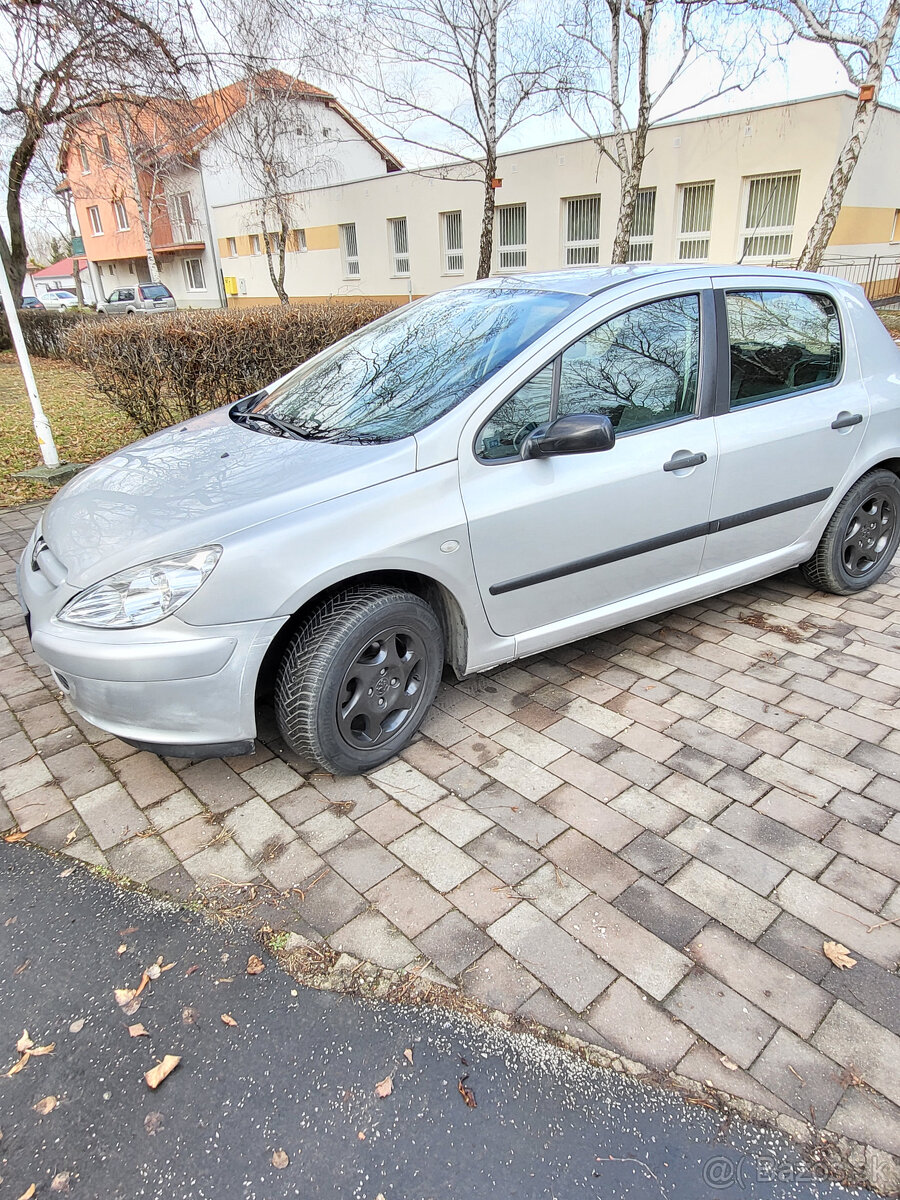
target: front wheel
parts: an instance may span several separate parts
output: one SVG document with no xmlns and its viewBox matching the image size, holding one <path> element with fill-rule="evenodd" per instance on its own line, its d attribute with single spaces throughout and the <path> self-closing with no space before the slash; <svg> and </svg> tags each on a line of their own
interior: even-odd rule
<svg viewBox="0 0 900 1200">
<path fill-rule="evenodd" d="M 838 506 L 825 531 L 814 556 L 800 568 L 808 582 L 817 589 L 840 595 L 850 595 L 872 585 L 887 570 L 900 542 L 900 481 L 894 473 L 885 469 L 875 469 L 863 476 L 852 486 Z"/>
<path fill-rule="evenodd" d="M 303 621 L 288 644 L 277 674 L 275 697 L 276 716 L 283 739 L 294 752 L 337 774 L 354 774 L 373 769 L 393 757 L 409 743 L 425 717 L 439 686 L 443 665 L 443 638 L 440 623 L 428 604 L 410 592 L 394 587 L 363 586 L 348 589 L 327 599 Z"/>
</svg>

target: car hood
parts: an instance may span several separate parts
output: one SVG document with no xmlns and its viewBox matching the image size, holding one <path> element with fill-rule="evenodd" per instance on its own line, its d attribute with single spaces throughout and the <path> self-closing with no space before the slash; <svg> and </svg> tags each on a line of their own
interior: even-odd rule
<svg viewBox="0 0 900 1200">
<path fill-rule="evenodd" d="M 69 482 L 46 509 L 41 531 L 49 549 L 66 569 L 67 583 L 80 588 L 135 564 L 220 540 L 248 527 L 415 471 L 415 438 L 382 445 L 342 444 L 271 436 L 232 422 L 225 407 L 144 439 L 96 463 Z"/>
</svg>

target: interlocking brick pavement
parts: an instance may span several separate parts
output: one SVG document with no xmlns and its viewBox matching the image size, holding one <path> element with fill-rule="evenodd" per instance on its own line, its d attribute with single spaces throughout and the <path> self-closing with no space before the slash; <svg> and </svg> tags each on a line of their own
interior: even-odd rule
<svg viewBox="0 0 900 1200">
<path fill-rule="evenodd" d="M 333 778 L 293 758 L 273 734 L 246 758 L 194 763 L 142 754 L 78 718 L 32 651 L 13 599 L 15 562 L 40 508 L 0 511 L 0 832 L 21 829 L 33 843 L 185 899 L 195 890 L 235 898 L 234 885 L 260 885 L 266 922 L 396 970 L 419 968 L 491 1006 L 563 1031 L 661 1070 L 672 1069 L 776 1110 L 897 1152 L 900 1141 L 900 563 L 871 590 L 849 599 L 814 593 L 791 573 L 442 688 L 420 736 L 399 759 L 362 779 Z M 821 952 L 830 938 L 848 945 L 858 965 L 841 972 Z"/>
</svg>

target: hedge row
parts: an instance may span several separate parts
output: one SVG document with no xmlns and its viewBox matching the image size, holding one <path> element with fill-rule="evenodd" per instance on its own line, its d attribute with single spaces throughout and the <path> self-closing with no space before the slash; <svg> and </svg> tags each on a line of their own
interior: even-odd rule
<svg viewBox="0 0 900 1200">
<path fill-rule="evenodd" d="M 25 309 L 19 313 L 24 338 L 29 352 L 34 356 L 61 359 L 68 357 L 67 347 L 69 334 L 82 322 L 95 324 L 105 318 L 87 310 L 55 310 Z M 12 349 L 12 341 L 5 315 L 0 306 L 0 351 Z"/>
<path fill-rule="evenodd" d="M 351 332 L 390 310 L 393 305 L 366 301 L 285 307 L 280 306 L 227 310 L 186 310 L 170 316 L 85 322 L 74 325 L 67 339 L 68 357 L 92 373 L 98 392 L 134 420 L 144 433 L 153 432 L 252 393 Z"/>
</svg>

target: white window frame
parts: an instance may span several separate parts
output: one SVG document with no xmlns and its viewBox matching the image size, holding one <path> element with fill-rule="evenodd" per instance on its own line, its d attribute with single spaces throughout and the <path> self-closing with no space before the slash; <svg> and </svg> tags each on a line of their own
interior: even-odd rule
<svg viewBox="0 0 900 1200">
<path fill-rule="evenodd" d="M 800 177 L 800 170 L 748 177 L 744 181 L 741 209 L 743 220 L 738 253 L 739 261 L 763 261 L 790 257 L 793 243 L 793 236 Z M 764 211 L 754 225 L 750 227 L 750 206 L 754 184 L 771 182 L 778 184 L 790 181 L 788 187 L 792 195 L 782 196 L 769 211 Z M 776 219 L 787 217 L 786 202 L 790 205 L 790 222 Z M 766 202 L 766 207 L 770 206 L 772 196 Z M 750 249 L 756 242 L 756 253 Z M 759 250 L 760 242 L 766 249 Z"/>
<path fill-rule="evenodd" d="M 87 147 L 85 143 L 81 142 L 78 146 L 82 171 L 80 172 L 84 175 L 91 173 L 90 160 L 89 160 Z"/>
<path fill-rule="evenodd" d="M 238 256 L 236 237 L 227 237 L 228 257 L 234 258 Z"/>
<path fill-rule="evenodd" d="M 128 215 L 123 202 L 119 200 L 113 201 L 113 208 L 117 232 L 124 232 L 130 230 L 130 223 L 128 219 Z"/>
<path fill-rule="evenodd" d="M 600 263 L 600 242 L 602 214 L 601 194 L 595 194 L 563 198 L 563 264 L 567 267 L 578 267 L 596 265 Z M 581 228 L 576 227 L 574 232 L 583 234 L 588 232 L 591 236 L 573 237 L 573 222 L 581 222 Z M 595 221 L 596 232 L 591 232 L 586 223 L 591 220 Z"/>
<path fill-rule="evenodd" d="M 516 204 L 498 205 L 495 210 L 496 216 L 496 247 L 497 267 L 499 271 L 512 271 L 525 269 L 527 264 L 527 207 L 525 202 Z M 522 237 L 518 240 L 508 240 L 520 233 Z M 521 228 L 518 228 L 518 217 L 521 213 Z"/>
<path fill-rule="evenodd" d="M 250 234 L 250 241 L 251 255 L 258 256 L 262 254 L 262 249 L 261 238 L 259 234 Z"/>
<path fill-rule="evenodd" d="M 388 229 L 391 276 L 395 278 L 408 278 L 411 274 L 408 231 L 408 224 L 406 216 L 387 219 Z"/>
<path fill-rule="evenodd" d="M 294 252 L 307 253 L 306 228 L 297 228 L 292 231 L 294 244 Z"/>
<path fill-rule="evenodd" d="M 207 289 L 203 267 L 202 258 L 187 258 L 183 260 L 184 264 L 184 272 L 188 290 L 192 292 L 205 292 Z M 191 268 L 191 264 L 195 264 L 199 274 L 200 284 L 196 284 Z"/>
<path fill-rule="evenodd" d="M 678 261 L 689 262 L 703 262 L 708 261 L 713 209 L 715 198 L 715 182 L 711 180 L 679 185 L 678 222 Z M 702 208 L 707 202 L 708 197 L 708 211 L 705 229 L 701 227 Z M 686 223 L 691 227 L 686 229 Z"/>
<path fill-rule="evenodd" d="M 86 209 L 91 226 L 92 236 L 99 236 L 103 234 L 102 220 L 98 206 L 90 206 Z"/>
<path fill-rule="evenodd" d="M 345 279 L 359 279 L 361 273 L 356 222 L 349 222 L 339 225 L 343 275 Z"/>
<path fill-rule="evenodd" d="M 655 228 L 656 187 L 638 189 L 632 221 L 632 229 L 629 241 L 628 262 L 648 262 L 652 261 Z M 636 228 L 642 231 L 635 234 Z"/>
<path fill-rule="evenodd" d="M 464 251 L 462 213 L 460 209 L 440 213 L 440 239 L 442 259 L 442 275 L 464 275 Z"/>
</svg>

